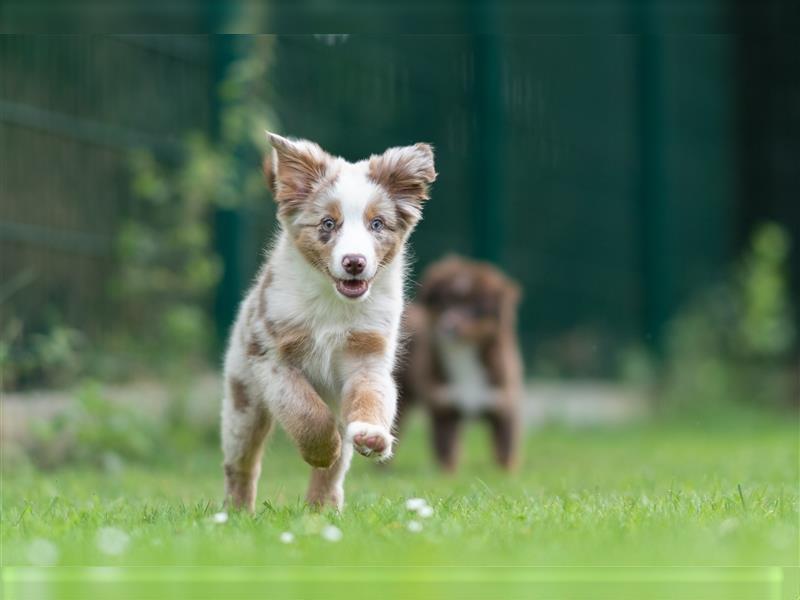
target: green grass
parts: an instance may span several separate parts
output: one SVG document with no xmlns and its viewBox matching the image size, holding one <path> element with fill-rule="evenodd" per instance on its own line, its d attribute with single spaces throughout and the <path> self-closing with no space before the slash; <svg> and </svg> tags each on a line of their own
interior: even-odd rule
<svg viewBox="0 0 800 600">
<path fill-rule="evenodd" d="M 225 524 L 214 523 L 212 516 L 222 509 L 220 455 L 212 449 L 182 457 L 166 457 L 158 466 L 129 465 L 110 473 L 75 466 L 45 473 L 29 468 L 5 469 L 3 481 L 2 545 L 6 597 L 161 597 L 155 590 L 191 584 L 191 597 L 220 597 L 230 591 L 273 598 L 368 595 L 374 597 L 597 597 L 790 598 L 797 572 L 768 568 L 798 565 L 798 453 L 796 421 L 759 421 L 709 428 L 685 425 L 653 425 L 617 430 L 543 430 L 528 436 L 524 466 L 516 476 L 499 473 L 491 464 L 483 431 L 473 429 L 467 437 L 464 465 L 456 476 L 444 476 L 431 465 L 423 429 L 416 425 L 404 439 L 396 462 L 382 469 L 357 456 L 348 479 L 346 511 L 314 514 L 300 503 L 308 471 L 293 448 L 278 434 L 265 454 L 256 515 L 232 514 Z M 405 507 L 406 498 L 423 496 L 435 510 L 428 519 L 416 518 Z M 123 538 L 119 554 L 107 554 L 97 541 L 102 527 Z M 326 541 L 319 533 L 326 524 L 336 525 L 344 534 L 339 542 Z M 55 569 L 29 568 L 42 560 L 56 563 Z M 293 532 L 294 543 L 281 543 L 281 532 Z M 117 569 L 91 572 L 82 567 L 103 565 Z M 421 522 L 421 532 L 408 531 L 409 520 Z"/>
</svg>

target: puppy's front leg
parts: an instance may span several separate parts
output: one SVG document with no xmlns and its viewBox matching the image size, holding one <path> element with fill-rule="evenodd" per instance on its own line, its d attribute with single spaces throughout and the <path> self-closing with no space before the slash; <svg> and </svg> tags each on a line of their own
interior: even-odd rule
<svg viewBox="0 0 800 600">
<path fill-rule="evenodd" d="M 345 386 L 343 413 L 346 425 L 346 437 L 353 445 L 355 450 L 365 456 L 377 458 L 381 462 L 391 458 L 394 439 L 391 433 L 396 409 L 396 388 L 389 372 L 364 371 L 354 375 Z"/>
<path fill-rule="evenodd" d="M 341 438 L 334 414 L 307 380 L 301 371 L 294 367 L 271 361 L 265 361 L 255 366 L 254 370 L 263 387 L 270 411 L 297 445 L 304 460 L 313 467 L 326 469 L 332 466 L 338 461 L 341 451 Z"/>
<path fill-rule="evenodd" d="M 346 437 L 361 455 L 376 457 L 380 462 L 391 458 L 394 439 L 391 432 L 396 412 L 397 392 L 391 373 L 393 359 L 385 344 L 377 342 L 382 339 L 377 333 L 352 334 L 345 360 L 346 381 L 343 390 L 342 414 L 346 427 Z M 367 344 L 366 339 L 373 340 Z"/>
</svg>

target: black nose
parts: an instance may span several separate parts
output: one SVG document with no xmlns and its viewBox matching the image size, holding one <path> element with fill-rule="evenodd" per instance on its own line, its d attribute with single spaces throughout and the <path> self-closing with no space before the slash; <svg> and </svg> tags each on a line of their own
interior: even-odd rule
<svg viewBox="0 0 800 600">
<path fill-rule="evenodd" d="M 342 266 L 346 272 L 352 275 L 357 275 L 363 272 L 366 265 L 366 259 L 363 255 L 355 254 L 346 254 L 342 260 Z"/>
</svg>

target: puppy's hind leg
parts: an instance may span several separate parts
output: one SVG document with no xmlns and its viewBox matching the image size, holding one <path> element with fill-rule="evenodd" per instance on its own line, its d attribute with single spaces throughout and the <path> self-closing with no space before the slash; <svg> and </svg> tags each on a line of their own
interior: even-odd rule
<svg viewBox="0 0 800 600">
<path fill-rule="evenodd" d="M 272 420 L 261 398 L 252 392 L 242 380 L 235 377 L 228 377 L 222 412 L 222 445 L 223 449 L 226 496 L 226 503 L 233 508 L 241 508 L 252 512 L 254 510 L 257 484 L 261 468 L 261 456 L 265 439 L 271 428 Z"/>
</svg>

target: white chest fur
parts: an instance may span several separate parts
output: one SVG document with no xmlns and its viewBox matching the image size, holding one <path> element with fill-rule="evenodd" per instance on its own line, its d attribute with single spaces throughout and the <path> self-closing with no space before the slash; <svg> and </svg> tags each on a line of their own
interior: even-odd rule
<svg viewBox="0 0 800 600">
<path fill-rule="evenodd" d="M 325 400 L 337 400 L 344 378 L 342 362 L 348 337 L 353 332 L 378 332 L 386 338 L 387 351 L 381 358 L 389 371 L 394 362 L 395 348 L 403 304 L 402 289 L 403 257 L 401 253 L 392 264 L 378 273 L 372 282 L 369 297 L 361 302 L 348 301 L 337 296 L 330 278 L 313 269 L 300 255 L 286 235 L 281 234 L 270 260 L 274 280 L 267 292 L 266 309 L 268 320 L 304 331 L 308 344 L 300 361 L 303 373 Z"/>
<path fill-rule="evenodd" d="M 480 359 L 476 345 L 444 339 L 438 339 L 437 343 L 444 370 L 448 380 L 448 399 L 451 405 L 471 414 L 478 413 L 492 405 L 492 390 L 488 380 L 485 368 Z"/>
</svg>

